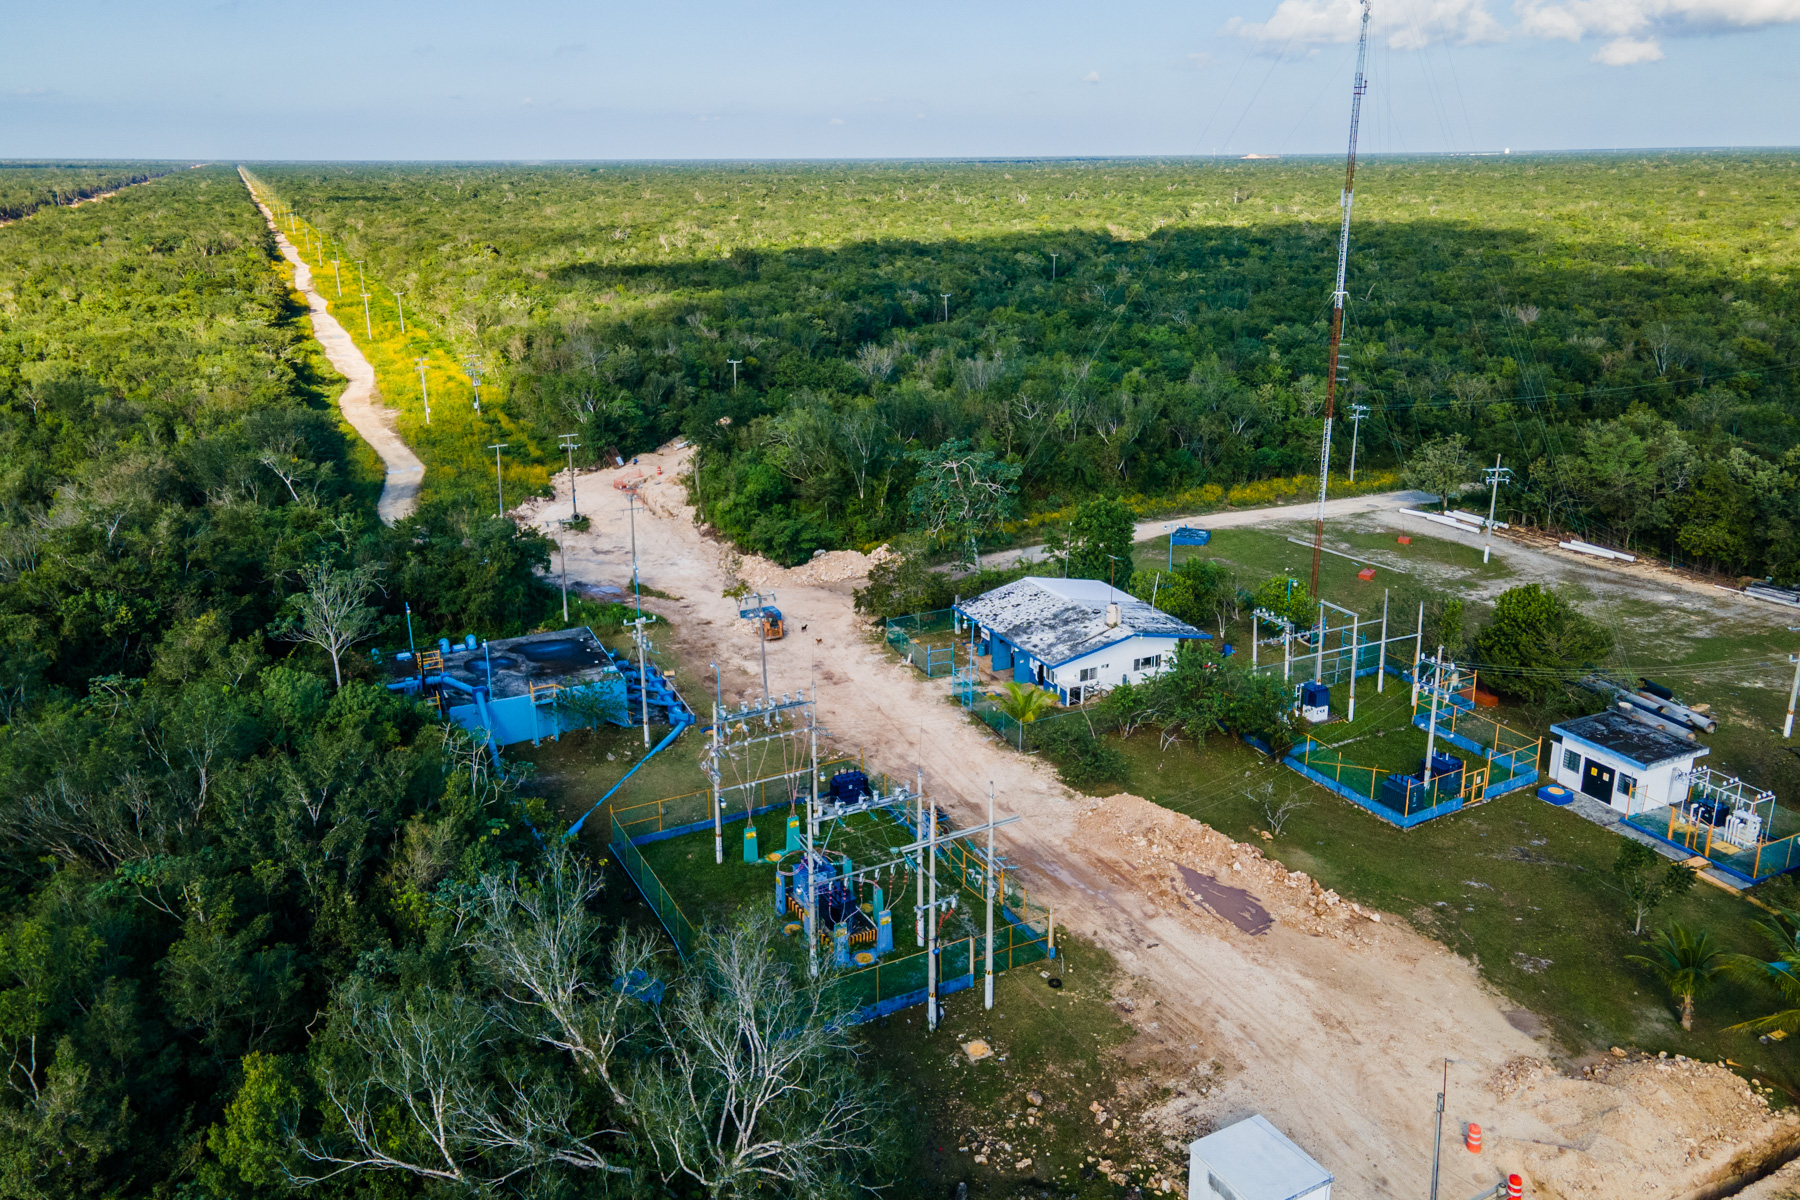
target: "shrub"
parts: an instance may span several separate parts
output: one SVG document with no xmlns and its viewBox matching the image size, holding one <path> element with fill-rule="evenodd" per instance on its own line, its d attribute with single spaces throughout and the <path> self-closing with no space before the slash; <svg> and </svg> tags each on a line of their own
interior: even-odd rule
<svg viewBox="0 0 1800 1200">
<path fill-rule="evenodd" d="M 1108 744 L 1084 723 L 1070 719 L 1054 721 L 1034 726 L 1031 732 L 1032 743 L 1057 765 L 1061 779 L 1072 787 L 1087 790 L 1104 783 L 1114 783 L 1124 780 L 1130 762 L 1122 752 Z"/>
</svg>

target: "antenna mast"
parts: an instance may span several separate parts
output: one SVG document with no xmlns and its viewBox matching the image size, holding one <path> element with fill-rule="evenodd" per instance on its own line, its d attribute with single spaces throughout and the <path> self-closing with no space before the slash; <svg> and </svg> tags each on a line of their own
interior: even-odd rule
<svg viewBox="0 0 1800 1200">
<path fill-rule="evenodd" d="M 1333 421 L 1337 385 L 1339 381 L 1339 360 L 1351 215 L 1353 202 L 1357 139 L 1361 100 L 1368 87 L 1364 74 L 1371 0 L 1361 0 L 1361 22 L 1351 112 L 1345 182 L 1340 199 L 1342 214 L 1328 356 L 1327 394 L 1320 459 L 1319 498 L 1311 572 L 1311 594 L 1316 598 L 1323 537 Z"/>
</svg>

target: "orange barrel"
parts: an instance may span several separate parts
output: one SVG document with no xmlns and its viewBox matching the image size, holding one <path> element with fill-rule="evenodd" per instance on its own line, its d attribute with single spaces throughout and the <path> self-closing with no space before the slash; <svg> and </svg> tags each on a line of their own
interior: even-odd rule
<svg viewBox="0 0 1800 1200">
<path fill-rule="evenodd" d="M 1522 1200 L 1523 1194 L 1523 1182 L 1521 1176 L 1515 1173 L 1508 1176 L 1507 1181 L 1507 1194 L 1508 1200 Z"/>
<path fill-rule="evenodd" d="M 1481 1127 L 1475 1123 L 1470 1123 L 1467 1127 L 1465 1138 L 1465 1146 L 1471 1153 L 1480 1154 L 1482 1147 L 1482 1140 Z"/>
</svg>

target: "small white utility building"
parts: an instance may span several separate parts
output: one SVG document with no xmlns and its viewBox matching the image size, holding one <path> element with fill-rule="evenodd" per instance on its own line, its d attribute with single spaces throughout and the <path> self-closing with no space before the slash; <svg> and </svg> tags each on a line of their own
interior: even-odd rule
<svg viewBox="0 0 1800 1200">
<path fill-rule="evenodd" d="M 1616 708 L 1551 726 L 1550 779 L 1598 800 L 1627 815 L 1686 802 L 1691 774 L 1697 759 L 1710 753 L 1708 747 L 1637 720 Z"/>
<path fill-rule="evenodd" d="M 1181 641 L 1212 636 L 1102 581 L 1028 576 L 961 603 L 956 610 L 971 626 L 977 654 L 991 654 L 995 673 L 1011 672 L 1014 680 L 1056 691 L 1064 703 L 1079 703 L 1126 681 L 1137 683 L 1168 668 Z"/>
<path fill-rule="evenodd" d="M 1329 1200 L 1333 1176 L 1263 1117 L 1256 1114 L 1190 1144 L 1189 1200 Z"/>
</svg>

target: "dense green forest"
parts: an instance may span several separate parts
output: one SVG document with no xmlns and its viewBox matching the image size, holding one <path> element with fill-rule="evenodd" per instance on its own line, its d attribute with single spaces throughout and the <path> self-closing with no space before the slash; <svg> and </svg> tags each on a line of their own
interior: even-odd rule
<svg viewBox="0 0 1800 1200">
<path fill-rule="evenodd" d="M 436 1187 L 651 1195 L 726 1194 L 752 1173 L 814 1196 L 845 1186 L 884 1143 L 830 995 L 788 982 L 752 937 L 707 950 L 685 974 L 596 914 L 593 868 L 562 852 L 541 808 L 430 708 L 387 691 L 363 650 L 372 639 L 404 640 L 403 602 L 420 631 L 516 632 L 552 615 L 543 542 L 491 514 L 441 498 L 390 531 L 373 519 L 373 479 L 331 405 L 336 391 L 261 217 L 229 167 L 182 171 L 81 209 L 50 211 L 0 230 L 0 1071 L 0 1198 L 276 1195 L 305 1180 L 327 1195 L 401 1195 Z M 826 1115 L 774 1094 L 739 1128 L 755 1147 L 727 1146 L 707 1132 L 723 1100 L 704 1084 L 733 1071 L 774 1091 L 792 1084 L 837 1097 Z M 706 1056 L 706 1037 L 726 1047 L 744 995 L 788 1048 L 762 1073 Z M 418 1117 L 425 1096 L 455 1107 L 451 1132 Z"/>
<path fill-rule="evenodd" d="M 959 439 L 1019 466 L 1022 519 L 1099 495 L 1123 495 L 1142 510 L 1192 504 L 1238 482 L 1305 473 L 1316 464 L 1340 168 L 1334 161 L 1101 161 L 925 163 L 495 166 L 267 166 L 258 175 L 330 242 L 488 370 L 488 395 L 548 460 L 558 433 L 577 432 L 585 455 L 637 450 L 682 433 L 702 446 L 695 491 L 707 518 L 745 546 L 794 562 L 819 546 L 872 543 L 905 530 L 917 451 Z M 1635 154 L 1367 161 L 1359 177 L 1346 336 L 1348 403 L 1366 404 L 1358 470 L 1405 468 L 1424 445 L 1468 482 L 1499 454 L 1516 473 L 1501 502 L 1512 517 L 1719 569 L 1792 579 L 1800 569 L 1800 423 L 1794 269 L 1800 246 L 1800 173 L 1787 153 Z M 1350 441 L 1340 421 L 1333 469 L 1347 469 Z"/>
<path fill-rule="evenodd" d="M 176 169 L 174 165 L 163 163 L 77 163 L 0 161 L 0 223 L 16 220 L 44 207 L 67 205 L 126 186 L 147 181 Z"/>
</svg>

